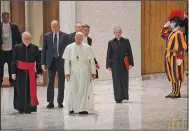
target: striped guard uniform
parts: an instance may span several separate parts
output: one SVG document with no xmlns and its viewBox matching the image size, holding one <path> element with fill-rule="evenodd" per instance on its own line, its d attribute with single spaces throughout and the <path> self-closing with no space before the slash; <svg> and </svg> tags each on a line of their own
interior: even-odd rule
<svg viewBox="0 0 189 131">
<path fill-rule="evenodd" d="M 172 82 L 173 90 L 171 94 L 168 96 L 180 96 L 180 92 L 181 84 L 184 80 L 184 60 L 183 58 L 183 62 L 179 65 L 178 66 L 177 59 L 178 54 L 183 54 L 184 56 L 184 53 L 186 50 L 187 49 L 186 38 L 183 32 L 180 30 L 179 29 L 173 32 L 167 27 L 163 27 L 161 31 L 161 36 L 165 41 L 166 39 L 166 48 L 164 56 L 165 56 L 164 59 L 165 60 L 164 63 L 165 70 L 168 80 Z"/>
</svg>

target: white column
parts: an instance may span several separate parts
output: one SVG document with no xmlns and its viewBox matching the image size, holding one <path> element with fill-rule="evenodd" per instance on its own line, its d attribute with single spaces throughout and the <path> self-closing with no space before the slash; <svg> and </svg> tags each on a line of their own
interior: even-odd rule
<svg viewBox="0 0 189 131">
<path fill-rule="evenodd" d="M 74 1 L 59 1 L 59 19 L 61 31 L 65 32 L 66 33 L 71 33 L 75 31 L 76 15 L 76 2 Z"/>
<path fill-rule="evenodd" d="M 10 13 L 10 1 L 1 1 L 1 15 L 3 12 L 7 12 Z M 11 16 L 11 14 L 9 15 Z M 11 18 L 12 17 L 10 17 L 10 18 Z"/>
<path fill-rule="evenodd" d="M 25 4 L 25 15 L 26 13 L 25 19 L 25 23 L 26 31 L 29 31 L 32 35 L 32 43 L 37 45 L 40 46 L 41 46 L 42 42 L 43 32 L 43 1 L 26 1 Z"/>
<path fill-rule="evenodd" d="M 29 19 L 33 17 L 33 14 L 29 12 L 31 12 L 32 1 L 25 1 L 25 30 L 31 32 L 29 33 L 33 33 L 30 31 L 32 31 L 30 26 L 32 25 L 32 21 L 33 20 Z"/>
</svg>

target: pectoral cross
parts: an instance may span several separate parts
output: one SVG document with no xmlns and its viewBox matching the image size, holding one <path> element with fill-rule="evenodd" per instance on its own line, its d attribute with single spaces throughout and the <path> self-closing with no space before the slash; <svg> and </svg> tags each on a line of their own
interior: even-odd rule
<svg viewBox="0 0 189 131">
<path fill-rule="evenodd" d="M 79 61 L 79 57 L 78 56 L 76 57 L 77 61 Z"/>
</svg>

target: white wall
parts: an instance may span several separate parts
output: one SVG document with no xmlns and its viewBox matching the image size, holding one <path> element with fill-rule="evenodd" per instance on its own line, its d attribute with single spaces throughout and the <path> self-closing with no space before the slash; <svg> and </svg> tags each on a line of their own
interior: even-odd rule
<svg viewBox="0 0 189 131">
<path fill-rule="evenodd" d="M 95 53 L 97 59 L 101 67 L 99 71 L 100 80 L 104 80 L 111 79 L 111 74 L 105 69 L 106 65 L 106 56 L 108 41 L 112 39 L 114 37 L 112 28 L 116 25 L 120 25 L 122 27 L 123 31 L 123 36 L 128 38 L 130 41 L 133 52 L 135 65 L 133 69 L 132 69 L 130 73 L 130 77 L 134 77 L 141 76 L 141 2 L 139 1 L 76 1 L 76 21 L 82 21 L 82 23 L 90 24 L 91 28 L 90 35 L 92 37 L 93 41 L 93 49 Z"/>
<path fill-rule="evenodd" d="M 76 17 L 75 14 L 75 1 L 59 1 L 59 19 L 61 31 L 68 33 L 72 33 L 75 29 L 75 22 L 76 24 L 75 17 Z"/>
</svg>

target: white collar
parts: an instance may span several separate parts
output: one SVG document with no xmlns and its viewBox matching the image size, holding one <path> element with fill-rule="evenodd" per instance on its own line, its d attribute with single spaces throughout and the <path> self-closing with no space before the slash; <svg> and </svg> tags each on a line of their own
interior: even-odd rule
<svg viewBox="0 0 189 131">
<path fill-rule="evenodd" d="M 54 31 L 53 34 L 54 36 L 55 34 L 59 35 L 59 32 L 55 33 Z"/>
<path fill-rule="evenodd" d="M 5 23 L 1 22 L 5 25 L 8 25 L 9 23 L 10 22 L 6 23 Z"/>
<path fill-rule="evenodd" d="M 3 23 L 3 26 L 9 26 L 11 24 L 7 23 Z"/>
</svg>

